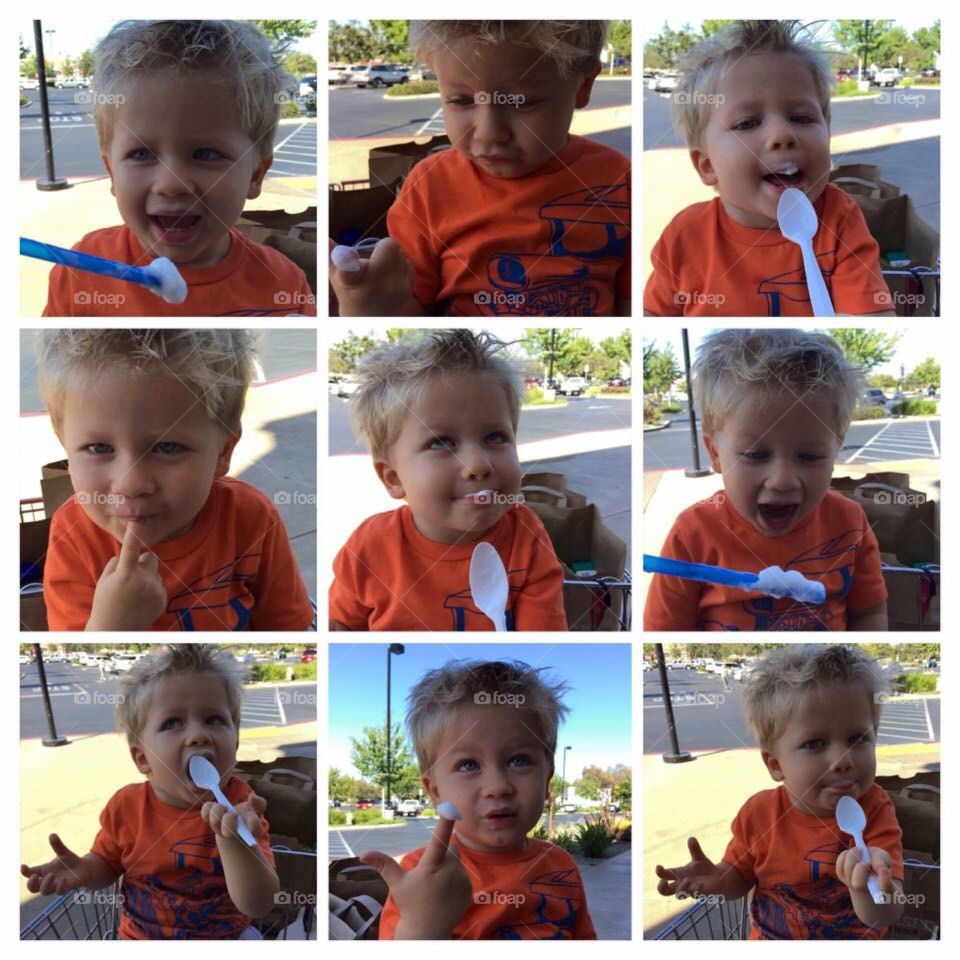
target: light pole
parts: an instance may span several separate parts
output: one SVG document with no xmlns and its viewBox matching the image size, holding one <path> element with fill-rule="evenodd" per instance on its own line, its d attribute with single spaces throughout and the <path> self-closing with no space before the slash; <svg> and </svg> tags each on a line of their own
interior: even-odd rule
<svg viewBox="0 0 960 960">
<path fill-rule="evenodd" d="M 565 802 L 566 786 L 566 766 L 567 752 L 571 750 L 572 746 L 565 746 L 563 751 L 562 772 L 562 785 L 563 795 L 561 800 Z"/>
<path fill-rule="evenodd" d="M 389 803 L 391 794 L 391 780 L 390 776 L 391 764 L 391 655 L 402 655 L 405 651 L 404 644 L 394 643 L 389 645 L 387 652 L 387 700 L 386 723 L 386 795 L 381 813 L 385 816 L 387 807 Z"/>
</svg>

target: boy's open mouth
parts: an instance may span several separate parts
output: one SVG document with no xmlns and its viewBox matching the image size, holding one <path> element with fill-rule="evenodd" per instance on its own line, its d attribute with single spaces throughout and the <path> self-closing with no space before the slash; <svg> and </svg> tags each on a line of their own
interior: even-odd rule
<svg viewBox="0 0 960 960">
<path fill-rule="evenodd" d="M 509 828 L 514 824 L 516 817 L 516 812 L 508 810 L 499 810 L 486 815 L 483 819 L 486 824 L 493 830 Z"/>
<path fill-rule="evenodd" d="M 184 243 L 193 238 L 196 233 L 202 218 L 199 214 L 171 214 L 169 215 L 150 215 L 149 218 L 154 232 L 158 239 L 166 243 Z"/>
<path fill-rule="evenodd" d="M 791 525 L 799 509 L 799 503 L 786 504 L 760 503 L 757 508 L 762 521 L 767 528 L 773 530 L 785 530 Z"/>
<path fill-rule="evenodd" d="M 807 182 L 803 170 L 793 163 L 787 163 L 777 167 L 771 172 L 761 178 L 778 193 L 791 187 L 801 187 Z"/>
</svg>

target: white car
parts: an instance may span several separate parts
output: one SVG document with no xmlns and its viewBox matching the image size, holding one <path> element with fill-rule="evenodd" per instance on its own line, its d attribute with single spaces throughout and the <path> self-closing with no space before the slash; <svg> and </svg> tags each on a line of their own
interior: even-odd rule
<svg viewBox="0 0 960 960">
<path fill-rule="evenodd" d="M 586 391 L 588 385 L 586 379 L 582 377 L 567 377 L 558 385 L 556 393 L 567 396 L 579 396 Z"/>
<path fill-rule="evenodd" d="M 331 394 L 344 399 L 348 398 L 358 391 L 360 385 L 358 381 L 350 377 L 344 377 L 336 385 L 337 389 L 335 394 L 331 385 Z"/>
<path fill-rule="evenodd" d="M 28 664 L 31 662 L 31 658 L 25 654 L 19 654 L 19 662 L 22 666 L 22 664 Z"/>
<path fill-rule="evenodd" d="M 55 83 L 56 89 L 85 89 L 89 88 L 89 81 L 82 79 L 74 77 L 70 78 L 58 78 Z"/>
<path fill-rule="evenodd" d="M 339 85 L 346 84 L 350 79 L 350 74 L 349 69 L 346 65 L 338 64 L 328 66 L 328 84 Z"/>
<path fill-rule="evenodd" d="M 140 658 L 138 654 L 131 653 L 129 654 L 118 654 L 112 657 L 109 663 L 108 669 L 112 672 L 120 673 L 129 671 L 137 661 Z"/>
<path fill-rule="evenodd" d="M 383 87 L 406 83 L 408 79 L 407 73 L 397 66 L 390 64 L 381 64 L 377 65 L 371 65 L 351 71 L 352 78 L 359 88 L 364 88 L 368 85 L 372 87 Z"/>
<path fill-rule="evenodd" d="M 421 808 L 418 800 L 409 798 L 400 801 L 395 808 L 395 812 L 397 816 L 415 817 L 419 815 Z"/>
<path fill-rule="evenodd" d="M 890 67 L 881 69 L 877 74 L 873 81 L 874 85 L 881 86 L 894 86 L 901 80 L 901 75 L 898 69 Z"/>
<path fill-rule="evenodd" d="M 40 86 L 39 79 L 34 77 L 20 77 L 20 88 L 26 90 L 38 90 Z"/>
<path fill-rule="evenodd" d="M 564 812 L 571 813 L 576 812 L 578 808 L 578 804 L 574 802 L 567 802 L 560 804 L 559 809 Z"/>
</svg>

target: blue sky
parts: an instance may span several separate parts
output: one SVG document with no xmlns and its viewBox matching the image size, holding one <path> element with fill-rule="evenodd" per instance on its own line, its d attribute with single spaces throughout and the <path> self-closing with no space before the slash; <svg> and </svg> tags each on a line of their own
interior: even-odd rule
<svg viewBox="0 0 960 960">
<path fill-rule="evenodd" d="M 481 644 L 405 643 L 405 654 L 392 657 L 392 719 L 403 722 L 407 692 L 426 671 L 453 659 L 513 659 L 549 669 L 550 675 L 567 681 L 572 689 L 563 700 L 571 711 L 559 732 L 556 766 L 560 773 L 563 747 L 569 744 L 573 748 L 567 755 L 567 780 L 577 779 L 583 767 L 595 764 L 604 768 L 620 763 L 631 765 L 631 664 L 629 644 L 593 644 Z M 350 763 L 350 736 L 359 736 L 364 726 L 382 725 L 385 721 L 386 673 L 387 644 L 329 644 L 329 765 L 353 776 L 360 776 Z"/>
</svg>

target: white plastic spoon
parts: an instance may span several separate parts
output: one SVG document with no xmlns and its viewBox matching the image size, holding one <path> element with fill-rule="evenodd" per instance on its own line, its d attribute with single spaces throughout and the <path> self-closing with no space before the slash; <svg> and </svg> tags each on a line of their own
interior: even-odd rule
<svg viewBox="0 0 960 960">
<path fill-rule="evenodd" d="M 213 764 L 201 755 L 195 755 L 189 761 L 188 768 L 190 777 L 198 787 L 212 791 L 220 804 L 224 806 L 229 812 L 237 813 L 236 809 L 223 793 L 219 786 L 220 776 Z M 237 831 L 240 837 L 250 846 L 255 846 L 257 842 L 239 814 L 238 813 Z"/>
<path fill-rule="evenodd" d="M 835 311 L 813 249 L 812 241 L 819 227 L 817 216 L 812 204 L 805 194 L 797 188 L 787 188 L 780 196 L 777 209 L 777 218 L 779 227 L 784 237 L 800 246 L 811 304 L 815 316 L 835 316 Z"/>
<path fill-rule="evenodd" d="M 863 863 L 871 864 L 871 857 L 869 851 L 863 840 L 863 831 L 866 826 L 866 819 L 864 811 L 856 799 L 848 795 L 840 796 L 836 808 L 835 815 L 838 826 L 845 833 L 853 837 Z M 875 904 L 882 904 L 886 902 L 886 895 L 880 890 L 879 879 L 876 874 L 871 871 L 868 877 L 868 889 L 872 896 Z"/>
<path fill-rule="evenodd" d="M 489 542 L 481 541 L 475 547 L 471 557 L 469 576 L 470 589 L 475 606 L 479 609 L 493 622 L 496 631 L 503 632 L 507 630 L 505 613 L 509 590 L 507 574 L 502 561 L 496 549 Z"/>
</svg>

